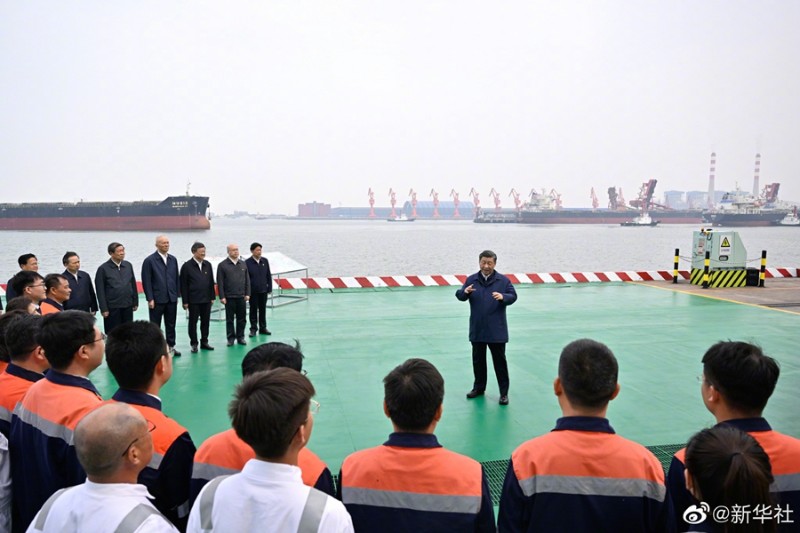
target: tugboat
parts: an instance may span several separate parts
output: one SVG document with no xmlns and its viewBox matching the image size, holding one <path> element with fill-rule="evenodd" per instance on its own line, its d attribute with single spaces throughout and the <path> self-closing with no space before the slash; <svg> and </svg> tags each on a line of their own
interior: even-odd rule
<svg viewBox="0 0 800 533">
<path fill-rule="evenodd" d="M 645 212 L 631 220 L 625 221 L 619 224 L 620 226 L 627 227 L 653 227 L 657 226 L 660 222 L 660 220 L 652 220 L 648 213 Z"/>
<path fill-rule="evenodd" d="M 785 217 L 776 223 L 776 225 L 783 226 L 800 226 L 800 217 L 798 217 L 797 206 L 795 206 L 791 212 L 785 215 Z"/>
</svg>

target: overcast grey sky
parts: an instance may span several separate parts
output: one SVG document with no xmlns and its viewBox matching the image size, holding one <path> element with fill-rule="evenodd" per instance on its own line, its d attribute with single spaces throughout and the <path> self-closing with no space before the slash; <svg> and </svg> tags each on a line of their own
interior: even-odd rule
<svg viewBox="0 0 800 533">
<path fill-rule="evenodd" d="M 507 207 L 512 186 L 525 195 L 533 188 L 560 191 L 565 206 L 589 206 L 592 186 L 605 206 L 608 186 L 619 186 L 631 200 L 644 180 L 658 178 L 657 196 L 668 190 L 706 190 L 710 152 L 717 152 L 716 188 L 751 190 L 755 152 L 762 153 L 761 184 L 781 181 L 781 199 L 800 199 L 800 2 L 715 0 L 623 1 L 341 1 L 79 1 L 0 0 L 0 169 L 3 202 L 158 199 L 183 192 L 190 179 L 193 193 L 211 196 L 212 210 L 296 214 L 296 204 L 316 200 L 337 206 L 368 205 L 367 190 L 373 188 L 377 205 L 388 205 L 389 187 L 404 201 L 412 187 L 423 201 L 434 187 L 445 200 L 454 188 L 464 201 L 474 186 L 487 206 L 491 187 L 499 190 Z"/>
</svg>

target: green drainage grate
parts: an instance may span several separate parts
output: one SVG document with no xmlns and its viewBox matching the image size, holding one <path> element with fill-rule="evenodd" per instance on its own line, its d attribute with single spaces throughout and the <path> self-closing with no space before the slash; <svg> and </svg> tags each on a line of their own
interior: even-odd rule
<svg viewBox="0 0 800 533">
<path fill-rule="evenodd" d="M 494 460 L 482 462 L 489 484 L 492 500 L 494 505 L 498 505 L 505 477 L 508 467 L 509 459 L 503 460 Z M 665 472 L 666 473 L 670 465 L 673 455 L 679 450 L 683 448 L 686 444 L 668 444 L 647 447 L 656 457 L 660 461 Z"/>
</svg>

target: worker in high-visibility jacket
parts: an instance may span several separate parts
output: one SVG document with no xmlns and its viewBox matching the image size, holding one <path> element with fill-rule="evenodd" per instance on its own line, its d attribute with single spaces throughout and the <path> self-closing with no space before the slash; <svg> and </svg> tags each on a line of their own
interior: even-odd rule
<svg viewBox="0 0 800 533">
<path fill-rule="evenodd" d="M 768 401 L 776 387 L 780 371 L 778 363 L 772 358 L 764 354 L 758 346 L 744 342 L 725 341 L 716 343 L 707 350 L 702 359 L 703 369 L 700 387 L 702 399 L 707 409 L 714 415 L 718 426 L 732 426 L 751 435 L 760 445 L 769 457 L 774 479 L 771 489 L 776 505 L 771 514 L 780 531 L 800 531 L 800 521 L 793 517 L 775 518 L 776 509 L 792 514 L 800 510 L 800 439 L 775 431 L 762 415 Z M 667 476 L 668 497 L 678 531 L 687 531 L 698 526 L 684 519 L 684 513 L 698 502 L 686 487 L 685 466 L 686 447 L 674 454 Z"/>
<path fill-rule="evenodd" d="M 33 384 L 17 406 L 12 416 L 9 449 L 11 459 L 13 503 L 12 531 L 24 531 L 47 499 L 59 489 L 82 483 L 86 475 L 77 458 L 73 442 L 73 432 L 78 422 L 89 412 L 102 403 L 101 396 L 87 376 L 102 363 L 105 346 L 105 337 L 96 326 L 93 315 L 82 311 L 66 311 L 44 316 L 38 340 L 51 367 L 44 378 Z"/>
<path fill-rule="evenodd" d="M 139 475 L 139 483 L 145 486 L 154 498 L 154 504 L 158 510 L 180 529 L 184 530 L 190 509 L 189 492 L 192 467 L 196 448 L 187 430 L 177 422 L 163 414 L 159 391 L 169 380 L 173 373 L 172 353 L 161 330 L 155 323 L 144 321 L 135 321 L 122 324 L 113 329 L 109 335 L 106 350 L 107 363 L 120 388 L 112 397 L 113 401 L 127 403 L 141 413 L 150 424 L 154 449 L 152 459 Z"/>
<path fill-rule="evenodd" d="M 44 377 L 44 371 L 50 367 L 36 338 L 41 328 L 42 319 L 40 315 L 32 314 L 26 314 L 21 311 L 15 311 L 0 317 L 0 342 L 4 343 L 7 348 L 10 361 L 5 370 L 0 373 L 0 433 L 9 438 L 12 414 L 17 405 L 31 386 Z"/>
<path fill-rule="evenodd" d="M 498 527 L 501 532 L 568 531 L 615 531 L 638 532 L 665 531 L 668 527 L 668 514 L 665 504 L 664 471 L 658 459 L 642 445 L 616 435 L 606 416 L 608 404 L 619 392 L 617 360 L 608 347 L 589 338 L 570 342 L 562 351 L 554 388 L 563 416 L 559 418 L 553 431 L 523 443 L 512 453 L 503 488 L 498 516 Z"/>
<path fill-rule="evenodd" d="M 240 472 L 249 460 L 255 458 L 255 451 L 237 436 L 232 428 L 209 437 L 202 443 L 195 454 L 191 485 L 191 501 L 193 502 L 203 487 L 210 481 L 218 476 L 234 474 Z M 260 371 L 284 367 L 302 372 L 303 356 L 298 343 L 295 347 L 279 342 L 271 342 L 252 348 L 241 362 L 243 378 Z M 299 451 L 298 465 L 301 470 L 303 483 L 332 496 L 335 494 L 332 474 L 325 463 L 306 446 Z"/>
<path fill-rule="evenodd" d="M 384 377 L 384 413 L 391 419 L 394 431 L 383 445 L 353 453 L 343 461 L 340 478 L 340 496 L 351 516 L 356 531 L 404 532 L 410 531 L 449 532 L 468 531 L 472 532 L 495 531 L 494 513 L 485 472 L 478 461 L 445 449 L 433 433 L 441 418 L 445 382 L 435 366 L 423 359 L 409 359 Z"/>
</svg>

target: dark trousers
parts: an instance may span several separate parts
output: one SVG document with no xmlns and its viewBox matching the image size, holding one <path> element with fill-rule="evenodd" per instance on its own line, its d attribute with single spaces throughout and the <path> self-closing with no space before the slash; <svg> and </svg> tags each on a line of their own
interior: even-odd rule
<svg viewBox="0 0 800 533">
<path fill-rule="evenodd" d="M 104 317 L 104 332 L 107 334 L 119 325 L 133 321 L 133 308 L 131 307 L 124 308 L 108 309 L 109 314 L 108 317 Z"/>
<path fill-rule="evenodd" d="M 227 298 L 225 306 L 226 314 L 226 323 L 227 339 L 230 340 L 244 339 L 246 323 L 246 303 L 243 296 L 238 298 Z M 235 330 L 234 327 L 234 318 L 235 320 Z"/>
<path fill-rule="evenodd" d="M 266 306 L 269 293 L 263 292 L 265 293 L 255 293 L 251 295 L 250 302 L 250 310 L 249 314 L 250 326 L 251 331 L 262 331 L 267 329 L 266 316 Z"/>
<path fill-rule="evenodd" d="M 474 380 L 473 390 L 483 391 L 486 389 L 487 377 L 487 373 L 486 350 L 488 346 L 492 356 L 493 364 L 498 383 L 500 395 L 504 396 L 508 394 L 509 384 L 509 379 L 507 363 L 505 355 L 505 351 L 506 343 L 490 343 L 472 342 L 472 356 L 474 376 Z"/>
<path fill-rule="evenodd" d="M 149 321 L 156 324 L 160 327 L 163 316 L 166 341 L 169 347 L 174 347 L 176 340 L 175 327 L 177 315 L 177 302 L 170 302 L 161 304 L 155 303 L 153 309 L 149 309 Z"/>
<path fill-rule="evenodd" d="M 201 332 L 200 343 L 207 346 L 209 333 L 210 318 L 212 303 L 208 302 L 209 303 L 189 304 L 189 316 L 188 331 L 191 345 L 195 347 L 198 345 L 197 330 L 197 323 L 199 318 L 200 324 L 200 334 Z"/>
</svg>

